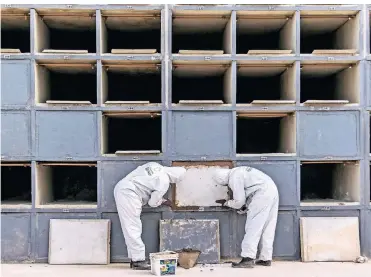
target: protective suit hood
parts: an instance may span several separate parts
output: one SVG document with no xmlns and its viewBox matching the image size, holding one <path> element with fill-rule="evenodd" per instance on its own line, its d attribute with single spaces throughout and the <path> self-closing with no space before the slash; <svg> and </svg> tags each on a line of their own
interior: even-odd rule
<svg viewBox="0 0 371 277">
<path fill-rule="evenodd" d="M 186 172 L 186 169 L 182 167 L 165 167 L 164 165 L 163 169 L 165 173 L 169 176 L 170 182 L 171 183 L 177 183 Z"/>
<path fill-rule="evenodd" d="M 213 175 L 213 178 L 216 183 L 220 185 L 228 185 L 229 181 L 229 177 L 231 170 L 232 169 L 228 169 L 220 168 L 219 169 L 215 169 L 215 171 Z"/>
</svg>

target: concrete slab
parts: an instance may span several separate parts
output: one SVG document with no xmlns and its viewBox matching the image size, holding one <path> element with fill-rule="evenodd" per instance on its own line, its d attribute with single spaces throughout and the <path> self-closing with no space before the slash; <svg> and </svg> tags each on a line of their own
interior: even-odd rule
<svg viewBox="0 0 371 277">
<path fill-rule="evenodd" d="M 184 248 L 190 248 L 200 250 L 201 254 L 198 261 L 202 263 L 220 263 L 220 248 L 219 225 L 219 220 L 160 220 L 160 251 L 166 251 L 168 250 L 173 251 L 180 250 Z"/>
<path fill-rule="evenodd" d="M 301 249 L 302 261 L 306 262 L 317 261 L 354 261 L 360 254 L 359 223 L 357 217 L 307 217 L 300 219 Z"/>
<path fill-rule="evenodd" d="M 176 184 L 175 191 L 175 201 L 177 207 L 197 207 L 220 206 L 220 204 L 216 204 L 214 200 L 223 199 L 228 199 L 228 187 L 219 185 L 214 181 L 212 177 L 216 169 L 221 168 L 229 168 L 228 164 L 221 166 L 216 165 L 212 166 L 194 163 L 194 165 L 188 164 L 188 165 L 181 163 L 173 163 L 173 166 L 186 166 L 187 171 L 181 181 Z"/>
<path fill-rule="evenodd" d="M 82 219 L 50 219 L 49 244 L 49 264 L 108 264 L 110 261 L 110 220 Z"/>
<path fill-rule="evenodd" d="M 346 263 L 311 263 L 289 262 L 274 262 L 272 267 L 256 267 L 252 269 L 233 269 L 230 264 L 226 264 L 204 267 L 198 266 L 188 270 L 180 268 L 177 269 L 176 276 L 203 277 L 223 277 L 227 276 L 240 277 L 252 276 L 257 277 L 317 277 L 331 277 L 329 276 L 344 277 L 354 276 L 359 277 L 369 277 L 371 270 L 371 263 L 362 264 Z M 21 264 L 3 264 L 1 268 L 1 276 L 4 277 L 64 277 L 78 277 L 82 276 L 97 277 L 107 276 L 111 277 L 136 276 L 155 276 L 146 271 L 134 271 L 130 269 L 128 264 L 111 264 L 107 266 L 96 266 L 69 265 Z"/>
</svg>

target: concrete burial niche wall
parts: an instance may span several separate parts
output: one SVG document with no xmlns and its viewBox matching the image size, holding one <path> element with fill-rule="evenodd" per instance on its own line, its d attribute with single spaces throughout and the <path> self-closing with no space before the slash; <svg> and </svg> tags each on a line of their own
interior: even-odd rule
<svg viewBox="0 0 371 277">
<path fill-rule="evenodd" d="M 29 111 L 3 111 L 1 114 L 1 157 L 7 159 L 16 157 L 20 157 L 29 158 L 31 155 L 31 115 Z"/>
<path fill-rule="evenodd" d="M 276 183 L 280 196 L 280 203 L 274 249 L 274 258 L 300 260 L 299 218 L 306 216 L 358 217 L 362 254 L 371 255 L 370 154 L 371 71 L 370 34 L 370 5 L 99 5 L 12 5 L 1 5 L 1 171 L 2 261 L 25 261 L 48 262 L 49 219 L 107 219 L 111 221 L 111 262 L 129 262 L 113 194 L 114 186 L 131 171 L 145 162 L 157 162 L 165 166 L 178 165 L 189 168 L 185 177 L 164 196 L 178 202 L 175 209 L 144 207 L 142 212 L 143 234 L 147 254 L 160 251 L 159 220 L 182 219 L 218 220 L 220 227 L 220 255 L 225 260 L 239 256 L 246 217 L 214 203 L 219 198 L 228 198 L 227 187 L 216 186 L 211 177 L 216 167 L 253 166 L 268 174 Z"/>
<path fill-rule="evenodd" d="M 1 213 L 1 255 L 2 261 L 26 261 L 30 259 L 31 249 L 31 215 L 26 213 L 15 213 L 5 214 Z M 13 228 L 9 228 L 10 225 Z"/>
<path fill-rule="evenodd" d="M 173 188 L 173 196 L 177 209 L 184 209 L 194 207 L 201 207 L 220 206 L 220 204 L 215 203 L 215 200 L 222 199 L 228 199 L 228 187 L 218 185 L 213 178 L 213 175 L 218 168 L 232 168 L 232 162 L 226 162 L 173 162 L 171 166 L 184 166 L 187 170 L 185 176 Z"/>
<path fill-rule="evenodd" d="M 31 95 L 30 72 L 30 61 L 2 61 L 1 66 L 1 106 L 23 106 L 30 105 Z"/>
</svg>

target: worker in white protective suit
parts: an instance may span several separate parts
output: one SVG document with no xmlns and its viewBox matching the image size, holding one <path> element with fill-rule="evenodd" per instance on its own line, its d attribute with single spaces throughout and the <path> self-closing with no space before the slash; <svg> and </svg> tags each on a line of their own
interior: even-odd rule
<svg viewBox="0 0 371 277">
<path fill-rule="evenodd" d="M 242 260 L 237 263 L 232 263 L 232 267 L 241 268 L 252 268 L 254 264 L 266 266 L 271 266 L 274 239 L 278 213 L 279 197 L 276 185 L 270 177 L 257 169 L 245 166 L 229 169 L 217 169 L 213 176 L 215 181 L 221 185 L 228 185 L 233 193 L 233 199 L 228 201 L 223 199 L 215 201 L 225 207 L 236 209 L 239 214 L 246 214 L 247 218 L 245 228 L 245 234 L 241 246 L 242 250 L 241 254 Z"/>
<path fill-rule="evenodd" d="M 127 248 L 129 258 L 131 259 L 130 267 L 139 270 L 146 270 L 150 269 L 150 265 L 145 259 L 145 246 L 141 238 L 142 230 L 142 223 L 140 218 L 143 206 L 147 204 L 151 207 L 157 207 L 161 205 L 172 206 L 172 201 L 162 198 L 168 190 L 171 183 L 176 183 L 186 171 L 183 167 L 166 167 L 154 162 L 149 162 L 137 168 L 120 181 L 119 181 L 114 190 L 114 195 L 121 225 Z"/>
</svg>

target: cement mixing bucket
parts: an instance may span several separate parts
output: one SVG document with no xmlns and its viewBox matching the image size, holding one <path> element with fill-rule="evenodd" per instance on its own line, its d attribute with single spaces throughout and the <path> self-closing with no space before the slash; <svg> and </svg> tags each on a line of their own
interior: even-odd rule
<svg viewBox="0 0 371 277">
<path fill-rule="evenodd" d="M 192 249 L 184 249 L 176 251 L 177 252 L 179 256 L 178 261 L 180 267 L 187 269 L 194 267 L 196 265 L 198 258 L 201 253 L 201 251 Z"/>
</svg>

